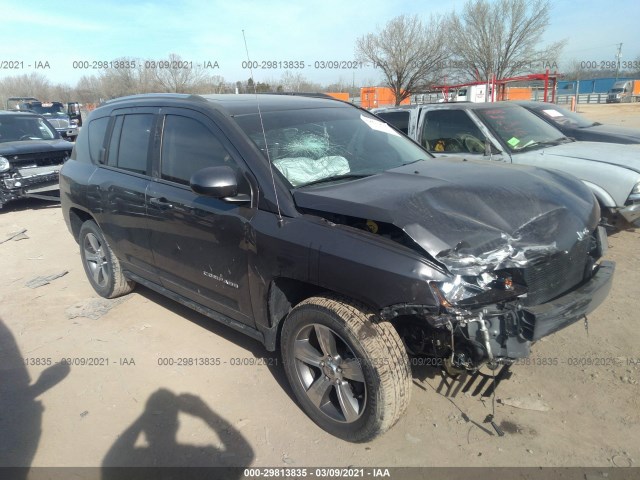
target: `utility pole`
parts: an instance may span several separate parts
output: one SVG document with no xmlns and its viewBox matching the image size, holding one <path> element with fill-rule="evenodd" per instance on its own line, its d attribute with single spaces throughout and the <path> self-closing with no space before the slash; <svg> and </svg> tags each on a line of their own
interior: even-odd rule
<svg viewBox="0 0 640 480">
<path fill-rule="evenodd" d="M 618 79 L 618 76 L 620 65 L 621 49 L 623 44 L 619 42 L 618 47 L 618 51 L 616 56 L 617 60 L 616 62 L 615 81 L 619 80 Z"/>
</svg>

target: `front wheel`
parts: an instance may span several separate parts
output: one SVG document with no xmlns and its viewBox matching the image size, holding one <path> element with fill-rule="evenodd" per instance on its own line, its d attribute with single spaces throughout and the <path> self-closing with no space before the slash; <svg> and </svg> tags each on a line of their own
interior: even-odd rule
<svg viewBox="0 0 640 480">
<path fill-rule="evenodd" d="M 396 423 L 409 404 L 411 391 L 411 371 L 407 353 L 397 332 L 389 323 L 381 320 L 365 307 L 338 297 L 312 297 L 298 304 L 288 316 L 283 327 L 281 342 L 282 353 L 286 374 L 295 395 L 307 415 L 324 430 L 344 440 L 355 442 L 367 441 L 383 433 Z"/>
<path fill-rule="evenodd" d="M 82 224 L 79 234 L 79 240 L 81 256 L 86 275 L 95 291 L 104 298 L 114 298 L 131 292 L 135 286 L 135 282 L 128 280 L 124 275 L 119 260 L 111 249 L 98 225 L 90 220 Z"/>
</svg>

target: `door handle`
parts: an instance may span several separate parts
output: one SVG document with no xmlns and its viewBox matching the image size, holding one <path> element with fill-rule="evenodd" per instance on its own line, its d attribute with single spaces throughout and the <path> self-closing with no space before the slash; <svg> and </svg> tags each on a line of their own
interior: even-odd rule
<svg viewBox="0 0 640 480">
<path fill-rule="evenodd" d="M 151 204 L 159 208 L 160 209 L 168 209 L 173 208 L 173 205 L 164 197 L 151 197 L 149 201 Z"/>
</svg>

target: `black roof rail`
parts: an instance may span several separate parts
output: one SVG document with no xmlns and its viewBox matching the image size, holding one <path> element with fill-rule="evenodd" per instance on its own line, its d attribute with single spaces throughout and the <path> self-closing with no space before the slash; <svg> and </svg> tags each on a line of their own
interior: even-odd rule
<svg viewBox="0 0 640 480">
<path fill-rule="evenodd" d="M 113 98 L 100 103 L 100 106 L 104 105 L 117 103 L 123 101 L 139 99 L 139 100 L 150 99 L 176 98 L 198 100 L 203 101 L 207 101 L 200 96 L 196 94 L 186 93 L 143 93 L 141 94 L 136 94 Z"/>
<path fill-rule="evenodd" d="M 258 94 L 282 95 L 311 97 L 331 99 L 341 101 L 325 93 L 319 92 L 258 92 Z"/>
</svg>

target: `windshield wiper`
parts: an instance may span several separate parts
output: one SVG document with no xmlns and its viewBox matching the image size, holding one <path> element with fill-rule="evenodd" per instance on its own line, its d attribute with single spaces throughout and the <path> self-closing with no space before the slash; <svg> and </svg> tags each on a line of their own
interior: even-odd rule
<svg viewBox="0 0 640 480">
<path fill-rule="evenodd" d="M 410 165 L 421 161 L 426 161 L 426 159 L 424 158 L 418 158 L 418 159 L 405 163 L 402 164 L 402 166 Z"/>
<path fill-rule="evenodd" d="M 521 151 L 533 147 L 555 146 L 573 141 L 567 137 L 562 137 L 552 141 L 534 141 L 525 145 L 516 151 Z"/>
<path fill-rule="evenodd" d="M 306 183 L 298 188 L 300 188 L 318 184 L 337 180 L 348 179 L 354 179 L 363 178 L 373 175 L 371 174 L 343 174 L 341 175 L 336 175 L 323 178 Z"/>
</svg>

